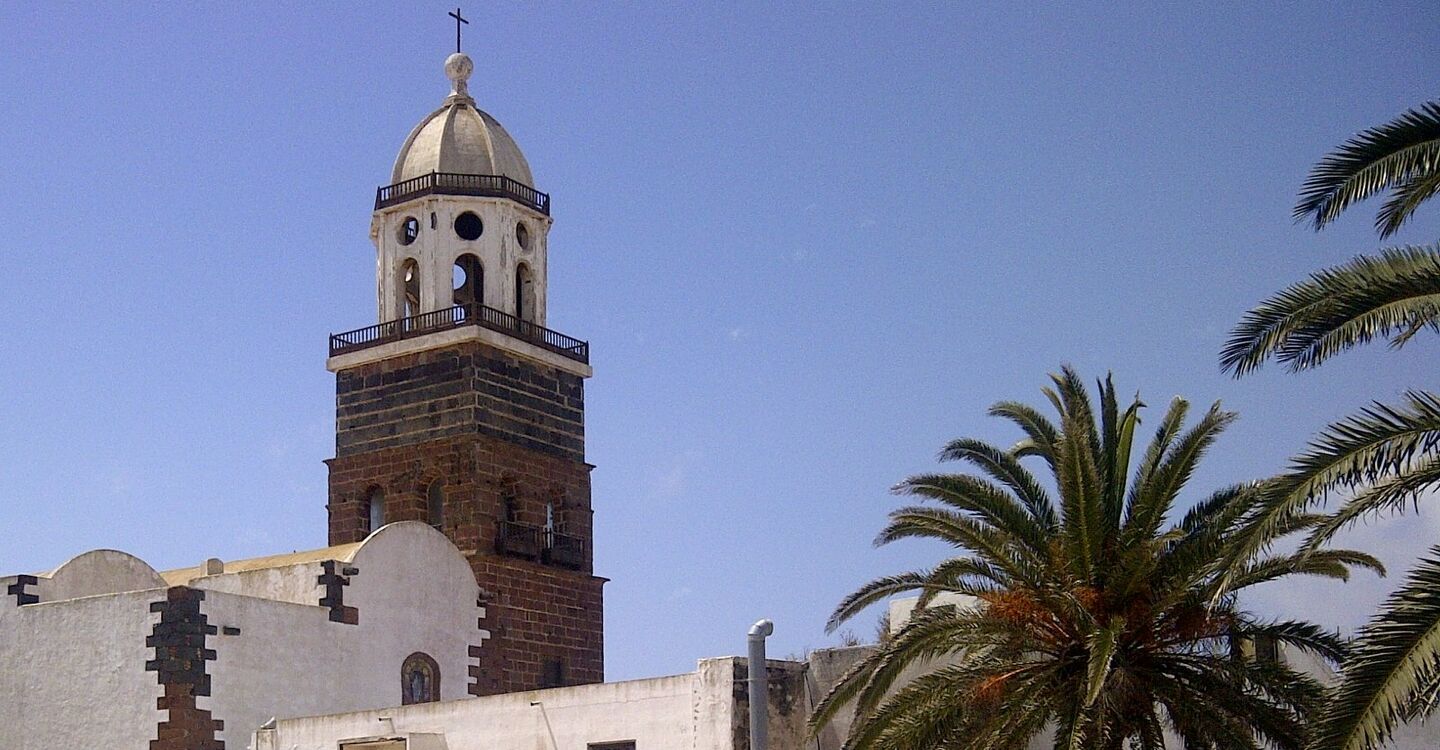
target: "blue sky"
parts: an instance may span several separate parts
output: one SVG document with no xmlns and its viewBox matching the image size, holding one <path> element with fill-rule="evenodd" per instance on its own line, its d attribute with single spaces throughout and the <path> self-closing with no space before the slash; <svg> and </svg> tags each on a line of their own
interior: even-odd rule
<svg viewBox="0 0 1440 750">
<path fill-rule="evenodd" d="M 764 615 L 778 622 L 771 650 L 782 655 L 832 643 L 821 625 L 838 598 L 870 577 L 932 563 L 944 550 L 917 544 L 874 550 L 868 544 L 895 502 L 886 489 L 907 474 L 935 469 L 934 452 L 951 437 L 1016 438 L 983 410 L 997 399 L 1038 400 L 1046 374 L 1069 362 L 1092 378 L 1113 369 L 1122 392 L 1139 391 L 1155 412 L 1175 393 L 1242 413 L 1192 484 L 1193 493 L 1273 472 L 1319 427 L 1367 402 L 1434 383 L 1435 340 L 1355 352 L 1304 376 L 1269 368 L 1237 382 L 1218 372 L 1217 350 L 1246 307 L 1310 270 L 1377 247 L 1367 206 L 1318 236 L 1288 218 L 1308 166 L 1347 136 L 1435 96 L 1440 17 L 1422 3 L 1248 6 L 883 4 L 774 7 L 760 2 L 690 6 L 537 3 L 468 9 L 473 96 L 515 136 L 553 205 L 550 325 L 593 343 L 587 422 L 596 514 L 598 574 L 607 576 L 607 669 L 612 679 L 685 671 L 700 657 L 742 652 L 745 626 Z M 0 4 L 0 253 L 0 571 L 44 570 L 89 547 L 120 547 L 164 568 L 324 545 L 325 465 L 333 450 L 333 377 L 323 369 L 326 334 L 373 323 L 373 251 L 367 239 L 370 206 L 405 135 L 447 92 L 440 65 L 454 39 L 445 6 Z M 1344 626 L 1363 619 L 1390 581 L 1261 591 L 1252 605 Z M 1380 552 L 1398 568 L 1440 534 L 1440 508 L 1360 529 L 1350 541 Z M 1427 208 L 1397 241 L 1432 242 L 1440 215 Z"/>
</svg>

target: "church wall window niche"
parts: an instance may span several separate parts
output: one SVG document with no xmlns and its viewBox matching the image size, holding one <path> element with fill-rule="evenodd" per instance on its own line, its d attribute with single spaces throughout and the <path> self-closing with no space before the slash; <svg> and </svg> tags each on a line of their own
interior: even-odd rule
<svg viewBox="0 0 1440 750">
<path fill-rule="evenodd" d="M 367 534 L 376 530 L 384 525 L 385 517 L 384 508 L 385 498 L 383 489 L 375 485 L 367 490 L 364 501 L 364 530 Z"/>
<path fill-rule="evenodd" d="M 472 241 L 478 239 L 483 233 L 483 222 L 478 215 L 470 211 L 465 211 L 455 218 L 454 230 L 461 239 Z"/>
<path fill-rule="evenodd" d="M 443 480 L 437 479 L 429 484 L 426 493 L 427 521 L 433 528 L 442 529 L 444 525 L 445 495 Z"/>
<path fill-rule="evenodd" d="M 539 688 L 553 688 L 565 686 L 565 665 L 563 660 L 556 658 L 551 658 L 544 661 Z"/>
<path fill-rule="evenodd" d="M 517 222 L 515 230 L 517 242 L 522 250 L 530 250 L 529 229 L 524 222 Z"/>
<path fill-rule="evenodd" d="M 435 702 L 440 700 L 440 682 L 441 676 L 438 664 L 432 657 L 422 652 L 414 652 L 404 660 L 401 671 L 402 705 Z"/>
</svg>

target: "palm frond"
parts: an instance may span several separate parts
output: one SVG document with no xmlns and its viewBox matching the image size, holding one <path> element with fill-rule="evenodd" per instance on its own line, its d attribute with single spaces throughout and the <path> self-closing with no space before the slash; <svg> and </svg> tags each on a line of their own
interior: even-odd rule
<svg viewBox="0 0 1440 750">
<path fill-rule="evenodd" d="M 956 439 L 947 444 L 940 454 L 941 460 L 969 462 L 993 478 L 1009 487 L 1029 510 L 1033 518 L 1045 529 L 1053 529 L 1058 521 L 1053 502 L 1048 493 L 1036 478 L 1022 466 L 1016 456 L 980 440 L 968 439 Z"/>
<path fill-rule="evenodd" d="M 1323 518 L 1314 527 L 1305 544 L 1305 549 L 1313 549 L 1328 542 L 1341 530 L 1368 516 L 1377 516 L 1394 512 L 1403 512 L 1407 504 L 1418 505 L 1421 494 L 1440 484 L 1440 455 L 1422 454 L 1403 470 L 1385 476 L 1377 481 L 1367 483 L 1336 512 Z"/>
<path fill-rule="evenodd" d="M 1313 169 L 1303 185 L 1294 213 L 1296 220 L 1309 220 L 1317 230 L 1327 225 L 1353 204 L 1389 188 L 1406 184 L 1440 169 L 1440 102 L 1429 102 L 1385 124 L 1359 133 L 1323 159 Z M 1377 220 L 1377 229 L 1387 237 L 1409 216 L 1407 212 L 1396 217 Z"/>
<path fill-rule="evenodd" d="M 1440 245 L 1390 247 L 1373 256 L 1358 256 L 1348 262 L 1312 273 L 1307 279 L 1285 288 L 1245 314 L 1233 330 L 1221 353 L 1221 369 L 1239 376 L 1258 369 L 1271 356 L 1296 371 L 1315 367 L 1341 351 L 1369 342 L 1377 336 L 1390 336 L 1392 346 L 1401 346 L 1421 328 L 1434 328 L 1440 318 Z"/>
<path fill-rule="evenodd" d="M 1436 547 L 1411 571 L 1404 586 L 1389 597 L 1380 610 L 1359 633 L 1353 651 L 1342 667 L 1340 683 L 1336 687 L 1311 744 L 1312 750 L 1365 750 L 1385 744 L 1396 726 L 1412 716 L 1416 696 L 1433 689 L 1440 676 L 1435 666 L 1440 663 L 1440 547 Z"/>
</svg>

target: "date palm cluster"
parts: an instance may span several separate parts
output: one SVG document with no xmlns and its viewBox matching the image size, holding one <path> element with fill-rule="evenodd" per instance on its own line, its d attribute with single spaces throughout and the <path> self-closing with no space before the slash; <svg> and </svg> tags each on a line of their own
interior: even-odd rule
<svg viewBox="0 0 1440 750">
<path fill-rule="evenodd" d="M 844 676 L 818 707 L 811 724 L 817 728 L 843 713 L 854 718 L 845 748 L 1020 750 L 1037 742 L 1072 750 L 1162 749 L 1167 735 L 1196 750 L 1272 747 L 1299 750 L 1307 739 L 1307 718 L 1325 694 L 1320 682 L 1281 660 L 1246 658 L 1246 643 L 1274 642 L 1334 663 L 1348 654 L 1342 639 L 1306 622 L 1261 620 L 1240 608 L 1236 594 L 1249 587 L 1300 573 L 1345 579 L 1355 567 L 1381 570 L 1378 560 L 1361 553 L 1317 545 L 1287 553 L 1267 553 L 1288 537 L 1321 528 L 1323 516 L 1293 512 L 1278 523 L 1258 523 L 1255 512 L 1270 484 L 1261 481 L 1222 489 L 1197 502 L 1182 493 L 1207 449 L 1235 417 L 1215 404 L 1186 427 L 1189 404 L 1173 399 L 1139 455 L 1132 452 L 1143 406 L 1138 397 L 1122 407 L 1110 378 L 1099 384 L 1095 402 L 1076 373 L 1066 367 L 1044 391 L 1057 420 L 1023 403 L 1001 402 L 989 411 L 1017 425 L 1024 437 L 1010 449 L 967 438 L 946 445 L 941 459 L 967 464 L 969 472 L 912 476 L 895 490 L 920 502 L 894 511 L 876 544 L 915 538 L 943 542 L 956 552 L 933 568 L 873 580 L 843 600 L 830 621 L 831 630 L 871 605 L 900 593 L 919 593 L 915 614 Z M 1177 507 L 1190 509 L 1173 521 Z"/>
</svg>

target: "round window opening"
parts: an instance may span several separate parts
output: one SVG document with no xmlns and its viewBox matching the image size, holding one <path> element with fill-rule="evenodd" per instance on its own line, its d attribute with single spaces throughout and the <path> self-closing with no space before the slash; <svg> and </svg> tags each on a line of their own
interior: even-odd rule
<svg viewBox="0 0 1440 750">
<path fill-rule="evenodd" d="M 483 232 L 483 224 L 479 216 L 472 212 L 467 211 L 461 214 L 455 219 L 454 226 L 455 231 L 458 236 L 465 240 L 474 240 L 479 238 Z"/>
<path fill-rule="evenodd" d="M 522 249 L 528 250 L 530 246 L 528 229 L 524 223 L 518 223 L 516 227 L 516 236 L 518 243 Z"/>
<path fill-rule="evenodd" d="M 397 238 L 400 244 L 407 246 L 411 244 L 417 239 L 420 228 L 418 220 L 413 217 L 406 217 L 398 228 L 397 233 Z"/>
</svg>

